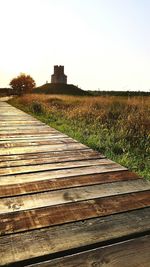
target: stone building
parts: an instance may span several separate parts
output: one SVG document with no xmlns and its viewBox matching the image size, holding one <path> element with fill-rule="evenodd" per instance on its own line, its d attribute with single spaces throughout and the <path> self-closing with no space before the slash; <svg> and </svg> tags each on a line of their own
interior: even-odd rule
<svg viewBox="0 0 150 267">
<path fill-rule="evenodd" d="M 64 73 L 64 66 L 60 66 L 56 65 L 54 67 L 54 73 L 55 74 L 51 75 L 51 83 L 54 83 L 57 84 L 55 83 L 59 84 L 57 83 L 67 84 L 67 77 Z"/>
</svg>

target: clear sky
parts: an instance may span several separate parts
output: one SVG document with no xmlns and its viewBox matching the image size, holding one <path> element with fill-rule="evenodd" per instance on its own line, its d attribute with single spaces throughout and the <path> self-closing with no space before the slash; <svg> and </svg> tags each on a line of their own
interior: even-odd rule
<svg viewBox="0 0 150 267">
<path fill-rule="evenodd" d="M 68 83 L 72 83 L 86 90 L 110 89 L 117 90 L 150 90 L 150 0 L 0 0 L 0 87 L 8 87 L 10 80 L 22 72 L 29 74 L 35 79 L 37 85 L 41 85 L 50 80 L 51 75 L 53 72 L 53 65 L 65 65 L 65 74 L 68 75 Z"/>
</svg>

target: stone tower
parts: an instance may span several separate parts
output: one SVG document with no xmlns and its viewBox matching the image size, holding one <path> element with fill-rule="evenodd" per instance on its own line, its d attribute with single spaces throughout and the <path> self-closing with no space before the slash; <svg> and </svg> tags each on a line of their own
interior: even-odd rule
<svg viewBox="0 0 150 267">
<path fill-rule="evenodd" d="M 57 84 L 55 83 L 59 84 L 57 83 L 67 84 L 67 77 L 64 73 L 64 66 L 60 66 L 56 65 L 54 67 L 54 73 L 55 74 L 51 75 L 51 83 L 54 83 Z"/>
</svg>

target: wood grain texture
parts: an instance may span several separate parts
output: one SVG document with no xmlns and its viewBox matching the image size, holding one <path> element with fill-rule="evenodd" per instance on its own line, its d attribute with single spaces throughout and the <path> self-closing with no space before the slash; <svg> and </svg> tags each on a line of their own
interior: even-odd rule
<svg viewBox="0 0 150 267">
<path fill-rule="evenodd" d="M 56 138 L 61 138 L 66 137 L 66 135 L 59 133 L 42 134 L 42 135 L 39 133 L 35 133 L 37 134 L 29 134 L 25 135 L 25 134 L 20 135 L 12 134 L 14 135 L 8 134 L 7 136 L 3 135 L 5 136 L 0 136 L 0 141 L 6 141 L 4 142 L 11 141 L 23 141 L 21 140 L 26 141 L 32 140 L 34 141 L 42 139 L 42 140 Z"/>
<path fill-rule="evenodd" d="M 57 267 L 55 266 L 62 267 L 117 267 L 150 267 L 150 255 L 149 251 L 150 245 L 150 236 L 145 236 L 143 237 L 137 238 L 124 242 L 117 243 L 109 246 L 106 246 L 83 252 L 68 256 L 39 263 L 35 263 L 27 267 Z"/>
<path fill-rule="evenodd" d="M 126 170 L 124 171 L 109 172 L 105 173 L 99 174 L 84 175 L 67 177 L 56 179 L 46 180 L 34 182 L 19 184 L 0 186 L 0 197 L 4 197 L 20 195 L 28 194 L 32 193 L 45 192 L 61 189 L 79 187 L 79 186 L 90 185 L 108 183 L 112 182 L 125 181 L 137 179 L 140 178 L 134 173 L 132 173 Z"/>
<path fill-rule="evenodd" d="M 0 133 L 0 137 L 8 136 L 11 135 L 15 134 L 16 135 L 21 135 L 26 134 L 24 135 L 39 134 L 40 132 L 41 136 L 43 134 L 48 134 L 55 133 L 55 131 L 50 129 L 45 129 L 44 126 L 42 130 L 40 126 L 38 129 L 30 129 L 14 130 L 16 129 L 12 130 L 10 128 L 9 132 L 8 130 L 1 130 Z"/>
<path fill-rule="evenodd" d="M 59 190 L 35 194 L 19 196 L 9 198 L 5 199 L 0 199 L 0 214 L 6 213 L 10 213 L 15 211 L 32 209 L 49 206 L 63 204 L 67 203 L 74 202 L 96 198 L 116 195 L 141 191 L 150 190 L 150 182 L 144 183 L 146 182 L 140 179 L 138 180 L 126 181 L 96 185 L 92 185 L 81 187 L 66 189 Z"/>
<path fill-rule="evenodd" d="M 67 137 L 62 138 L 61 136 L 61 139 L 60 139 L 53 137 L 54 138 L 49 140 L 48 138 L 43 140 L 42 138 L 38 140 L 34 140 L 30 139 L 22 141 L 22 140 L 3 141 L 0 142 L 0 149 L 3 148 L 12 147 L 31 146 L 29 145 L 33 146 L 36 145 L 34 146 L 44 145 L 53 144 L 68 143 L 66 142 L 71 143 L 77 143 L 77 141 L 75 141 L 71 138 Z"/>
<path fill-rule="evenodd" d="M 8 133 L 11 132 L 26 132 L 26 130 L 31 132 L 37 130 L 37 132 L 40 128 L 41 131 L 45 131 L 43 130 L 52 132 L 55 130 L 53 129 L 52 129 L 49 127 L 43 124 L 39 125 L 41 126 L 37 125 L 24 125 L 8 126 L 0 126 L 0 134 L 4 132 Z"/>
<path fill-rule="evenodd" d="M 8 121 L 4 120 L 1 120 L 0 123 L 0 127 L 3 126 L 9 127 L 8 126 L 8 124 L 11 128 L 11 126 L 15 126 L 20 125 L 18 126 L 23 125 L 32 125 L 34 128 L 34 125 L 38 125 L 38 126 L 42 125 L 46 125 L 44 123 L 37 120 L 37 121 L 33 119 L 31 121 L 31 119 L 27 121 L 15 120 L 17 121 L 11 120 L 6 120 Z"/>
<path fill-rule="evenodd" d="M 28 230 L 52 226 L 70 222 L 72 222 L 103 216 L 111 215 L 116 213 L 129 211 L 131 210 L 138 209 L 150 206 L 150 191 L 143 192 L 133 193 L 102 198 L 98 198 L 96 199 L 79 202 L 75 202 L 69 203 L 65 205 L 61 205 L 49 206 L 44 208 L 44 204 L 41 209 L 39 208 L 30 210 L 14 212 L 10 214 L 9 213 L 0 215 L 0 222 L 1 220 L 0 229 L 0 235 L 2 235 L 19 232 L 28 231 Z M 9 207 L 14 205 L 13 201 L 8 203 Z"/>
<path fill-rule="evenodd" d="M 52 151 L 70 150 L 86 148 L 86 146 L 82 144 L 78 143 L 65 143 L 67 144 L 51 145 L 46 145 L 36 146 L 32 147 L 32 146 L 21 147 L 3 148 L 0 149 L 0 153 L 2 157 L 2 155 L 19 154 L 33 153 L 37 152 Z"/>
<path fill-rule="evenodd" d="M 20 154 L 14 155 L 6 155 L 0 156 L 0 162 L 8 162 L 14 160 L 19 160 L 17 161 L 23 160 L 34 159 L 45 158 L 45 157 L 49 158 L 58 157 L 62 157 L 62 158 L 66 156 L 67 157 L 71 158 L 77 156 L 81 156 L 83 155 L 86 159 L 86 154 L 88 158 L 88 153 L 97 153 L 98 156 L 105 158 L 103 155 L 97 152 L 87 148 L 83 149 L 76 149 L 72 151 L 71 150 L 63 151 L 46 151 L 35 153 Z"/>
<path fill-rule="evenodd" d="M 88 174 L 92 174 L 103 173 L 111 171 L 122 171 L 127 169 L 125 168 L 120 166 L 119 164 L 113 163 L 114 164 L 103 165 L 88 167 L 73 168 L 67 169 L 55 170 L 39 172 L 37 176 L 37 173 L 22 174 L 16 175 L 9 175 L 1 176 L 0 179 L 0 186 L 7 185 L 9 185 L 21 183 L 35 182 L 40 181 L 53 179 L 57 179 L 74 176 L 84 175 Z"/>
<path fill-rule="evenodd" d="M 145 232 L 150 231 L 150 208 L 143 208 L 145 209 L 127 212 L 119 214 L 112 215 L 101 218 L 91 219 L 79 222 L 60 225 L 38 230 L 15 234 L 0 237 L 0 264 L 4 265 L 29 259 L 34 259 L 35 257 L 39 257 L 44 256 L 55 253 L 94 244 L 110 240 L 114 240 L 116 238 L 122 238 L 126 236 L 140 234 Z"/>
<path fill-rule="evenodd" d="M 45 164 L 30 165 L 26 166 L 13 167 L 1 168 L 0 171 L 0 177 L 2 176 L 11 174 L 12 175 L 16 174 L 31 173 L 42 171 L 47 171 L 52 170 L 73 168 L 80 167 L 93 166 L 106 165 L 113 164 L 113 161 L 106 159 L 93 159 L 78 161 L 79 160 L 73 161 L 69 161 L 69 157 L 67 162 L 65 162 Z"/>
<path fill-rule="evenodd" d="M 81 150 L 77 151 L 78 150 L 74 151 L 67 151 L 63 152 L 61 151 L 57 153 L 45 153 L 29 154 L 22 157 L 22 155 L 11 157 L 9 156 L 4 158 L 3 156 L 1 161 L 1 158 L 0 161 L 0 168 L 14 167 L 21 166 L 26 166 L 42 164 L 52 163 L 69 162 L 78 160 L 76 161 L 78 161 L 94 159 L 98 159 L 105 158 L 105 156 L 104 156 L 99 153 L 92 151 Z"/>
</svg>

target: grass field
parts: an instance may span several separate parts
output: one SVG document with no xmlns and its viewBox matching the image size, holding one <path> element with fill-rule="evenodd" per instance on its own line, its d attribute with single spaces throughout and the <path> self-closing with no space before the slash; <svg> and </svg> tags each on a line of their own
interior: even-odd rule
<svg viewBox="0 0 150 267">
<path fill-rule="evenodd" d="M 148 159 L 150 155 L 150 96 L 141 97 L 143 96 L 135 97 L 121 97 L 113 96 L 85 97 L 54 95 L 39 95 L 33 94 L 15 98 L 10 100 L 11 104 L 23 110 L 32 114 L 44 122 L 94 149 L 98 150 L 109 158 L 127 167 L 131 170 L 148 179 L 150 179 L 150 169 Z"/>
</svg>

